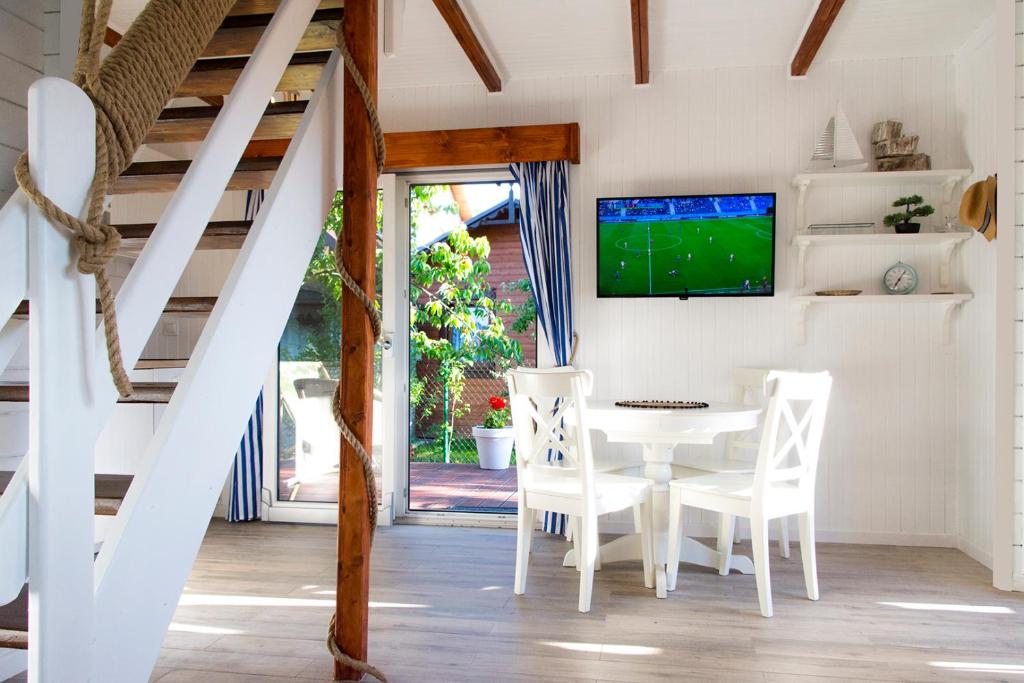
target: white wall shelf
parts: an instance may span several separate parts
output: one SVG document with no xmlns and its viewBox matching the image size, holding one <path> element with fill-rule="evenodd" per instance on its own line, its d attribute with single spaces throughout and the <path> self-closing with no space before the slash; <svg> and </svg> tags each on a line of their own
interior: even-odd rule
<svg viewBox="0 0 1024 683">
<path fill-rule="evenodd" d="M 965 230 L 950 232 L 925 232 L 913 234 L 879 233 L 845 234 L 818 234 L 806 232 L 799 232 L 793 237 L 792 244 L 798 248 L 797 279 L 797 287 L 804 287 L 806 283 L 806 262 L 807 252 L 810 247 L 832 247 L 876 245 L 937 246 L 940 254 L 939 286 L 944 288 L 949 286 L 950 268 L 951 260 L 957 246 L 973 236 L 974 231 Z"/>
<path fill-rule="evenodd" d="M 798 188 L 803 185 L 834 186 L 924 185 L 953 185 L 970 176 L 972 168 L 916 171 L 900 171 L 880 172 L 876 171 L 860 172 L 841 172 L 799 173 L 795 175 L 792 182 L 793 186 Z"/>
<path fill-rule="evenodd" d="M 796 211 L 796 228 L 801 231 L 806 230 L 806 193 L 810 187 L 852 187 L 918 185 L 940 185 L 942 192 L 942 215 L 949 215 L 949 207 L 953 191 L 957 184 L 970 176 L 972 168 L 919 171 L 863 172 L 799 173 L 793 177 L 792 184 L 798 191 Z"/>
<path fill-rule="evenodd" d="M 806 344 L 806 321 L 807 309 L 814 305 L 824 304 L 833 305 L 893 305 L 926 304 L 943 306 L 944 311 L 942 336 L 943 344 L 948 344 L 951 339 L 951 325 L 953 313 L 957 307 L 972 299 L 973 295 L 969 293 L 952 293 L 950 294 L 916 294 L 900 295 L 878 294 L 864 294 L 852 296 L 831 296 L 803 295 L 793 297 L 792 302 L 795 309 L 795 326 L 794 330 L 797 343 L 801 345 Z"/>
</svg>

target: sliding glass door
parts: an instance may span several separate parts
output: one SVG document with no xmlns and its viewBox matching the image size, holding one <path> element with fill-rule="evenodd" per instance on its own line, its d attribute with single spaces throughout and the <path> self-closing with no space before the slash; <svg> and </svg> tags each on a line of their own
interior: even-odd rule
<svg viewBox="0 0 1024 683">
<path fill-rule="evenodd" d="M 277 420 L 270 421 L 268 440 L 275 453 L 272 470 L 265 475 L 265 499 L 269 498 L 269 520 L 330 523 L 335 520 L 338 499 L 340 434 L 333 417 L 332 400 L 340 378 L 339 360 L 341 308 L 338 302 L 342 284 L 335 268 L 333 251 L 341 232 L 344 202 L 341 191 L 335 197 L 279 345 L 277 362 L 271 382 L 277 387 Z M 382 497 L 391 500 L 391 490 L 383 486 L 384 436 L 389 422 L 385 404 L 386 385 L 384 381 L 385 347 L 389 345 L 382 339 L 375 349 L 372 418 L 374 467 Z M 379 194 L 377 244 L 377 301 L 383 312 L 388 310 L 385 296 L 394 296 L 394 291 L 385 291 L 384 204 L 394 199 L 394 176 L 384 176 Z M 386 522 L 391 520 L 389 509 L 380 519 Z"/>
<path fill-rule="evenodd" d="M 535 312 L 520 245 L 518 184 L 494 175 L 490 179 L 456 180 L 446 176 L 410 180 L 405 187 L 408 206 L 409 264 L 407 286 L 409 301 L 408 352 L 408 416 L 407 509 L 410 514 L 485 513 L 516 513 L 516 474 L 504 373 L 511 367 L 536 364 L 536 335 Z"/>
</svg>

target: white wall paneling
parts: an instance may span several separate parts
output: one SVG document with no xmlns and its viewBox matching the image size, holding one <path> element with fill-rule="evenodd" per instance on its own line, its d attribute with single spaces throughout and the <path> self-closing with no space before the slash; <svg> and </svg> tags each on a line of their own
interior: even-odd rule
<svg viewBox="0 0 1024 683">
<path fill-rule="evenodd" d="M 43 0 L 0 0 L 0 203 L 4 203 L 16 187 L 13 174 L 13 168 L 18 156 L 26 146 L 26 103 L 28 85 L 43 75 L 43 37 L 44 31 Z"/>
<path fill-rule="evenodd" d="M 785 67 L 703 69 L 654 74 L 651 88 L 635 89 L 630 76 L 582 76 L 509 82 L 501 95 L 485 95 L 477 85 L 382 89 L 380 98 L 386 131 L 580 121 L 582 164 L 571 169 L 571 200 L 576 308 L 581 336 L 579 362 L 596 373 L 597 397 L 727 400 L 730 368 L 740 365 L 830 369 L 836 381 L 819 478 L 818 518 L 823 539 L 953 545 L 957 544 L 958 363 L 960 341 L 941 345 L 941 307 L 856 305 L 820 308 L 810 315 L 811 342 L 799 348 L 792 337 L 790 299 L 794 294 L 796 251 L 790 244 L 794 228 L 795 192 L 789 184 L 794 173 L 804 170 L 815 140 L 838 100 L 842 102 L 866 151 L 873 122 L 892 117 L 903 119 L 907 131 L 921 136 L 920 149 L 932 155 L 934 168 L 971 167 L 971 160 L 958 134 L 954 61 L 951 56 L 818 64 L 812 80 L 788 80 Z M 597 300 L 594 197 L 639 194 L 738 192 L 778 192 L 777 297 L 752 300 Z M 817 252 L 808 264 L 808 288 L 849 287 L 878 291 L 883 270 L 900 257 L 920 268 L 925 292 L 937 281 L 938 260 L 933 249 L 906 249 L 878 245 Z M 892 199 L 909 190 L 933 193 L 937 188 L 877 187 L 817 189 L 808 210 L 809 219 L 881 219 Z M 953 289 L 971 291 L 963 273 L 953 272 Z"/>
<path fill-rule="evenodd" d="M 995 323 L 995 244 L 976 237 L 961 247 L 962 276 L 970 283 L 977 299 L 962 310 L 960 317 L 960 342 L 956 361 L 959 371 L 956 398 L 959 420 L 957 469 L 958 473 L 957 504 L 960 547 L 980 561 L 991 564 L 991 497 L 994 436 L 990 419 L 995 407 L 991 386 L 995 370 L 992 333 Z M 994 80 L 991 65 L 995 57 L 993 37 L 994 22 L 988 21 L 956 54 L 956 100 L 960 129 L 958 140 L 971 157 L 975 173 L 965 182 L 972 183 L 995 172 L 995 147 L 994 116 L 992 108 Z"/>
</svg>

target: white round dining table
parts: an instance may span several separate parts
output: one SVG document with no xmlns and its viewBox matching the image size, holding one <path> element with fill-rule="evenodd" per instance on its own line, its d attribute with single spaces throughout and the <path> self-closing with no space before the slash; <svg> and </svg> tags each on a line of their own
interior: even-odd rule
<svg viewBox="0 0 1024 683">
<path fill-rule="evenodd" d="M 639 443 L 642 447 L 644 465 L 643 476 L 654 481 L 653 502 L 655 545 L 656 595 L 660 598 L 666 597 L 666 560 L 668 522 L 669 484 L 672 479 L 673 448 L 681 444 L 711 444 L 717 435 L 728 432 L 743 432 L 756 428 L 761 408 L 737 404 L 711 403 L 707 408 L 687 409 L 661 409 L 621 407 L 609 400 L 588 401 L 586 415 L 589 428 L 603 432 L 610 443 Z M 639 533 L 619 537 L 600 546 L 600 563 L 642 559 Z M 716 568 L 719 564 L 719 552 L 684 534 L 680 561 Z M 755 570 L 749 557 L 732 555 L 730 568 L 749 574 Z M 564 558 L 564 566 L 575 566 L 575 553 L 571 549 Z"/>
</svg>

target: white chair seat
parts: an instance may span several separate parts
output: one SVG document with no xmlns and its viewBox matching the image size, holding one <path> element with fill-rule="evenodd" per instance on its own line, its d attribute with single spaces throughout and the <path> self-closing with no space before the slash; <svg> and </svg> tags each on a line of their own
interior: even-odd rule
<svg viewBox="0 0 1024 683">
<path fill-rule="evenodd" d="M 650 479 L 597 470 L 586 415 L 586 399 L 593 386 L 592 374 L 570 368 L 544 370 L 520 368 L 507 374 L 513 425 L 515 429 L 518 496 L 517 552 L 514 593 L 522 596 L 525 592 L 534 523 L 538 512 L 545 511 L 566 515 L 570 521 L 580 582 L 578 608 L 580 612 L 590 612 L 594 574 L 599 562 L 598 517 L 605 514 L 631 509 L 641 537 L 644 586 L 654 588 L 652 492 L 654 484 Z M 546 462 L 552 451 L 557 451 L 564 466 L 556 467 Z"/>
<path fill-rule="evenodd" d="M 653 487 L 654 482 L 645 478 L 601 472 L 594 472 L 595 501 L 600 515 L 606 510 L 621 510 L 646 495 L 646 491 Z M 582 495 L 581 480 L 572 468 L 534 468 L 537 469 L 550 469 L 551 472 L 538 477 L 530 477 L 535 473 L 528 469 L 524 488 L 528 499 L 544 496 L 571 499 L 579 499 Z"/>
<path fill-rule="evenodd" d="M 707 472 L 722 473 L 753 474 L 756 466 L 756 452 L 751 453 L 751 458 L 728 457 L 725 453 L 703 452 L 681 456 L 676 456 L 673 461 L 673 467 L 683 467 Z"/>
<path fill-rule="evenodd" d="M 769 521 L 797 514 L 807 598 L 814 601 L 819 598 L 814 542 L 814 483 L 825 417 L 832 381 L 828 372 L 806 373 L 772 371 L 766 381 L 768 404 L 754 473 L 714 472 L 671 481 L 670 486 L 667 582 L 669 590 L 675 590 L 681 549 L 682 508 L 691 507 L 719 513 L 719 573 L 728 574 L 736 517 L 750 519 L 753 561 L 761 614 L 769 618 L 773 613 L 767 545 Z"/>
<path fill-rule="evenodd" d="M 752 498 L 754 479 L 753 474 L 731 473 L 710 473 L 674 481 L 669 485 L 697 493 L 706 493 L 748 501 Z M 796 493 L 798 486 L 785 482 L 774 484 L 769 487 L 769 495 L 777 492 L 782 495 Z"/>
</svg>

